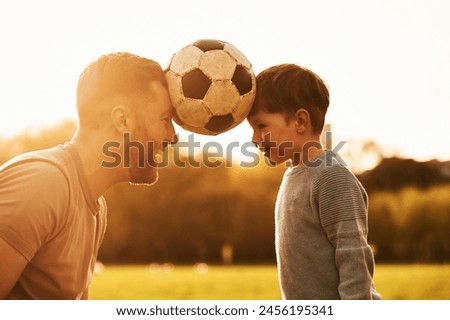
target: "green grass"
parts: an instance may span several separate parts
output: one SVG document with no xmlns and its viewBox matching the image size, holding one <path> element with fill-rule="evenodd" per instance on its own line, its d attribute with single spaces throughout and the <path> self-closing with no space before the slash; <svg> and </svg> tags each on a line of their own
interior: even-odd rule
<svg viewBox="0 0 450 320">
<path fill-rule="evenodd" d="M 126 266 L 106 266 L 103 273 L 95 276 L 90 292 L 90 299 L 162 300 L 182 300 L 186 299 L 195 300 L 222 300 L 231 299 L 242 300 L 247 299 L 256 300 L 263 299 L 267 300 L 280 299 L 277 278 L 276 267 L 272 265 L 252 266 L 210 266 L 207 273 L 197 273 L 192 266 L 177 266 L 152 272 L 144 265 L 128 265 Z M 450 299 L 450 265 L 377 265 L 375 279 L 378 291 L 383 295 L 383 299 L 399 299 L 418 300 L 429 299 L 433 300 L 442 299 Z"/>
<path fill-rule="evenodd" d="M 446 300 L 450 299 L 450 265 L 438 265 L 405 264 L 401 265 L 377 265 L 375 275 L 375 281 L 378 291 L 382 294 L 383 299 L 404 300 Z"/>
</svg>

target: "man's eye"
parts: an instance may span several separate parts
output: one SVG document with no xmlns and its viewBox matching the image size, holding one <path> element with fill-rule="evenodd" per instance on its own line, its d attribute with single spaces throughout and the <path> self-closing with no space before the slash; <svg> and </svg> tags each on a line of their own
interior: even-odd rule
<svg viewBox="0 0 450 320">
<path fill-rule="evenodd" d="M 266 127 L 268 125 L 264 124 L 257 124 L 257 128 L 260 129 L 262 129 Z"/>
</svg>

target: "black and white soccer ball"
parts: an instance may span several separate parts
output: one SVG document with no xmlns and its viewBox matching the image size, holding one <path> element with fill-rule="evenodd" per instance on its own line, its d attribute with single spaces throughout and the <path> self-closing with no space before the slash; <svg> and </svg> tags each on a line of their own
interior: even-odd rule
<svg viewBox="0 0 450 320">
<path fill-rule="evenodd" d="M 173 55 L 166 72 L 169 94 L 176 113 L 173 120 L 183 128 L 192 132 L 209 135 L 216 135 L 232 129 L 244 120 L 249 112 L 255 97 L 255 76 L 251 64 L 244 54 L 228 42 L 210 39 L 202 39 L 186 46 Z"/>
</svg>

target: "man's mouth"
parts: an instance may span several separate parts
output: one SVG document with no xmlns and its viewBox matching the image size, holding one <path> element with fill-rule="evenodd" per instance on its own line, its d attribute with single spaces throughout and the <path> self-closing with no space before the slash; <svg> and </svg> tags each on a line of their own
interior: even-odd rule
<svg viewBox="0 0 450 320">
<path fill-rule="evenodd" d="M 157 152 L 156 152 L 154 156 L 155 160 L 156 163 L 158 164 L 162 162 L 162 153 L 163 152 L 159 151 Z"/>
<path fill-rule="evenodd" d="M 153 160 L 155 166 L 158 167 L 163 163 L 163 156 L 164 150 L 165 148 L 161 149 L 159 149 L 155 151 L 154 155 Z"/>
<path fill-rule="evenodd" d="M 163 154 L 166 148 L 168 147 L 169 143 L 168 143 L 164 141 L 161 145 L 161 148 L 155 151 L 154 156 L 154 161 L 157 166 L 163 162 Z"/>
</svg>

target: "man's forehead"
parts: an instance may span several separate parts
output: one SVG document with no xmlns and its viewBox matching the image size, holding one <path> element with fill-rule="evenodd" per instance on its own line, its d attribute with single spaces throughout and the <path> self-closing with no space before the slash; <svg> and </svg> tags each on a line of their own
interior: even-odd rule
<svg viewBox="0 0 450 320">
<path fill-rule="evenodd" d="M 168 94 L 168 90 L 166 86 L 162 83 L 159 81 L 153 80 L 148 83 L 148 88 L 149 88 L 151 92 L 164 92 Z"/>
<path fill-rule="evenodd" d="M 148 97 L 153 101 L 157 101 L 161 106 L 164 110 L 161 112 L 165 112 L 166 108 L 167 110 L 172 109 L 171 99 L 170 101 L 169 93 L 166 87 L 161 83 L 156 81 L 152 81 L 149 85 L 151 95 Z"/>
</svg>

